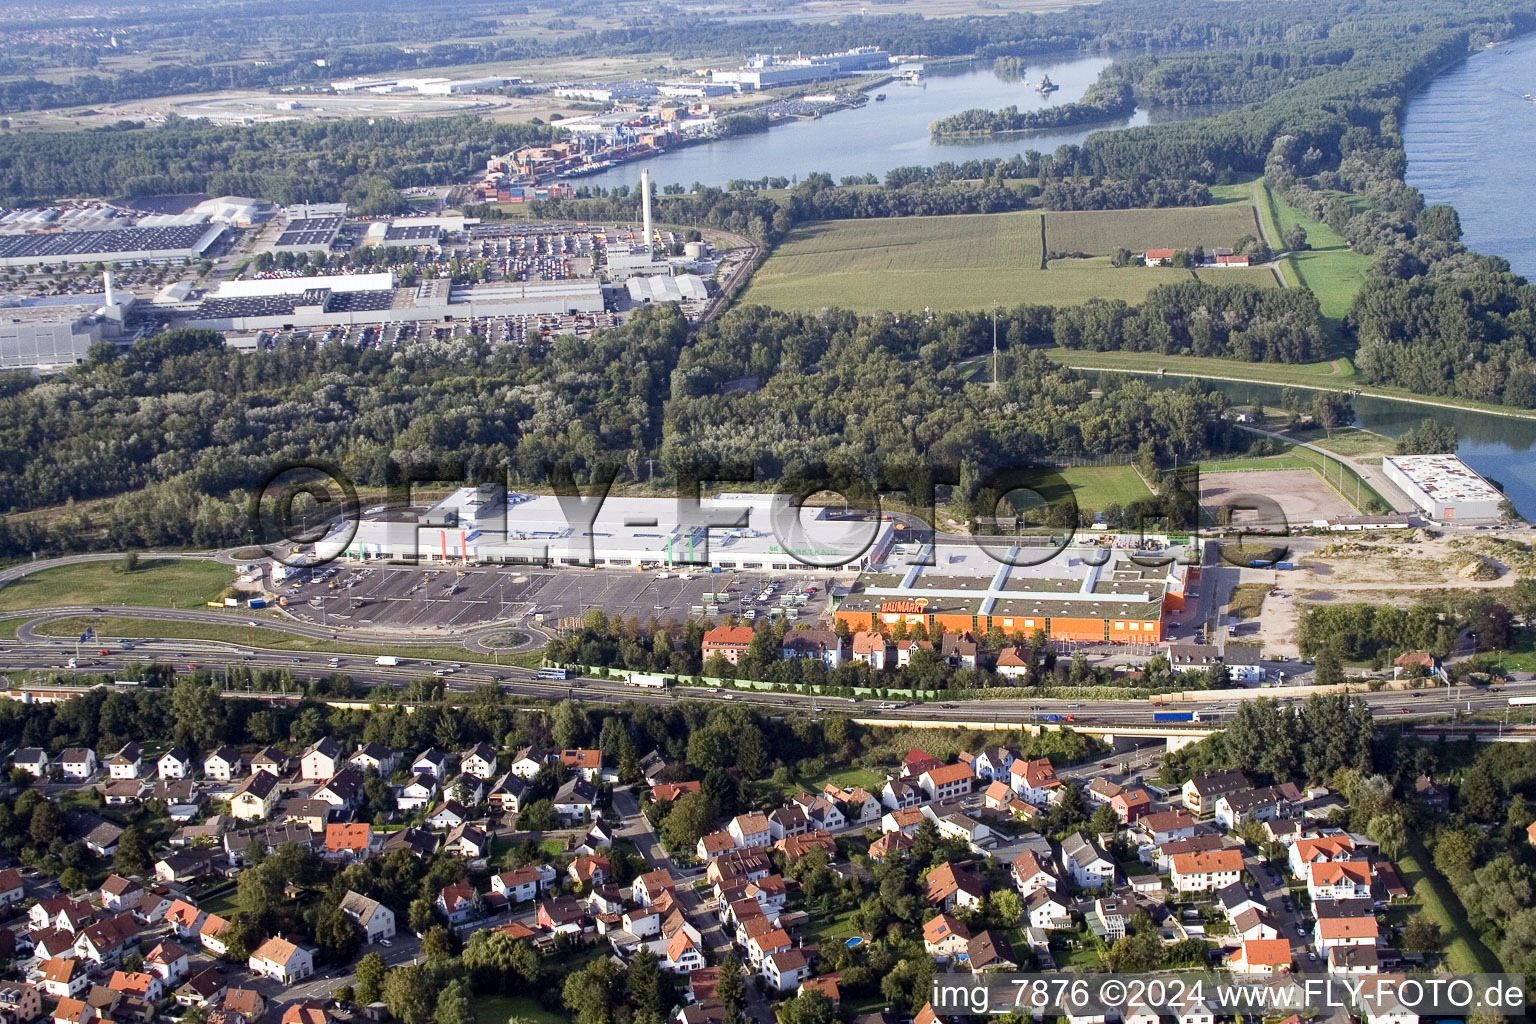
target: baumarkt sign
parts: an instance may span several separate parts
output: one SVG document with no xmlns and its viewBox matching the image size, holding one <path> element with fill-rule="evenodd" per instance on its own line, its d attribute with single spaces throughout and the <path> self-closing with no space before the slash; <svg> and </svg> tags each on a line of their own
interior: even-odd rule
<svg viewBox="0 0 1536 1024">
<path fill-rule="evenodd" d="M 923 613 L 927 603 L 927 599 L 919 599 L 915 600 L 900 600 L 883 602 L 880 607 L 880 612 L 888 614 L 919 614 Z"/>
</svg>

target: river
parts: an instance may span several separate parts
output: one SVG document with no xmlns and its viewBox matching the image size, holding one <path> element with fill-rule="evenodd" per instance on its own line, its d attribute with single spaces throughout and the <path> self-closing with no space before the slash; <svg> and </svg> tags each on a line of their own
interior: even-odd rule
<svg viewBox="0 0 1536 1024">
<path fill-rule="evenodd" d="M 1058 130 L 1047 130 L 1007 136 L 934 142 L 928 127 L 935 119 L 975 107 L 995 109 L 1012 105 L 1029 110 L 1076 101 L 1096 79 L 1111 57 L 1069 54 L 1028 59 L 1024 77 L 1033 84 L 1046 73 L 1061 89 L 1044 97 L 1022 81 L 1005 79 L 983 62 L 933 67 L 920 83 L 892 82 L 879 88 L 888 99 L 827 114 L 819 119 L 776 125 L 767 131 L 679 149 L 644 161 L 631 162 L 602 173 L 573 180 L 573 185 L 637 185 L 641 167 L 648 167 L 656 183 L 723 185 L 731 179 L 757 179 L 765 176 L 800 177 L 822 170 L 835 178 L 872 173 L 881 176 L 894 167 L 991 157 L 1008 158 L 1032 148 L 1048 154 L 1062 144 L 1079 143 L 1094 131 L 1211 114 L 1211 107 L 1149 111 L 1138 109 L 1130 118 Z"/>
<path fill-rule="evenodd" d="M 1459 210 L 1466 245 L 1474 250 L 1507 257 L 1516 273 L 1536 278 L 1536 237 L 1528 216 L 1516 215 L 1536 192 L 1536 104 L 1521 97 L 1536 88 L 1536 34 L 1477 53 L 1435 78 L 1409 102 L 1402 127 L 1408 163 L 1406 181 L 1420 190 L 1428 203 L 1449 203 Z"/>
</svg>

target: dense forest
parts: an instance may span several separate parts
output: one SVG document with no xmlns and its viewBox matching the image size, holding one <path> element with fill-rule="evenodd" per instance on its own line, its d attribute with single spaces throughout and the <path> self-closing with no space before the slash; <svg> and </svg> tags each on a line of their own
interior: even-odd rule
<svg viewBox="0 0 1536 1024">
<path fill-rule="evenodd" d="M 1100 81 L 1088 89 L 1080 100 L 1060 105 L 1021 111 L 1016 105 L 997 110 L 973 108 L 934 121 L 930 126 L 931 134 L 937 139 L 954 136 L 1001 134 L 1047 129 L 1056 129 L 1129 117 L 1135 111 L 1135 96 L 1132 86 L 1125 82 L 1112 83 Z"/>
<path fill-rule="evenodd" d="M 307 201 L 365 201 L 370 185 L 381 182 L 394 189 L 456 180 L 484 167 L 486 160 L 526 144 L 543 144 L 559 136 L 557 128 L 528 124 L 497 124 L 471 117 L 432 119 L 356 119 L 313 123 L 283 122 L 251 126 L 219 126 L 172 116 L 159 128 L 0 135 L 0 203 L 9 205 L 61 197 L 170 194 L 196 192 L 260 197 L 285 204 Z"/>
<path fill-rule="evenodd" d="M 872 480 L 892 466 L 945 466 L 967 482 L 1001 461 L 1113 454 L 1154 463 L 1247 444 L 1227 433 L 1222 395 L 1196 386 L 1160 391 L 1133 380 L 1091 381 L 1028 350 L 1053 339 L 1053 309 L 1027 306 L 1001 312 L 998 326 L 1012 348 L 998 389 L 969 380 L 956 363 L 991 348 L 991 318 L 981 313 L 914 317 L 776 313 L 753 307 L 733 310 L 692 337 L 675 307 L 644 309 L 625 325 L 581 340 L 564 335 L 492 351 L 484 342 L 422 343 L 396 353 L 305 343 L 247 355 L 226 349 L 214 332 L 176 331 L 140 341 L 124 355 L 98 345 L 87 364 L 52 378 L 7 377 L 0 405 L 0 506 L 19 510 L 124 494 L 102 511 L 68 510 L 46 529 L 28 517 L 0 523 L 0 551 L 9 556 L 95 544 L 112 548 L 237 542 L 245 537 L 244 495 L 281 461 L 314 456 L 332 461 L 357 484 L 384 485 L 392 463 L 451 468 L 432 473 L 538 483 L 563 459 L 583 478 L 601 463 L 615 464 L 624 480 L 639 481 L 650 457 L 669 479 L 701 466 L 733 466 L 764 482 L 833 468 Z M 719 395 L 724 381 L 757 377 L 757 388 Z"/>
</svg>

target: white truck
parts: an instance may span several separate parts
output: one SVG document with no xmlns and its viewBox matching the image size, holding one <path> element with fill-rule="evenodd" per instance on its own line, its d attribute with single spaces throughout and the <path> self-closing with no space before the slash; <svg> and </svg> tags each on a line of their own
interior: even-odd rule
<svg viewBox="0 0 1536 1024">
<path fill-rule="evenodd" d="M 400 665 L 400 659 L 396 656 L 378 656 L 375 661 L 376 666 L 385 667 L 394 667 Z"/>
</svg>

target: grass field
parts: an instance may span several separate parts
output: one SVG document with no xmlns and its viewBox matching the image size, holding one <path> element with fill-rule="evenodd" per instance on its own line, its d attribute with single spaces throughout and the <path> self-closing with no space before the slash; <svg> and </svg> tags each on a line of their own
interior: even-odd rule
<svg viewBox="0 0 1536 1024">
<path fill-rule="evenodd" d="M 1272 269 L 1266 266 L 1258 267 L 1202 268 L 1192 272 L 1197 279 L 1209 284 L 1224 284 L 1241 283 L 1253 285 L 1262 288 L 1279 288 L 1280 284 Z"/>
<path fill-rule="evenodd" d="M 1230 613 L 1246 619 L 1256 618 L 1260 613 L 1263 602 L 1268 593 L 1269 588 L 1267 584 L 1247 583 L 1236 586 L 1231 593 L 1228 604 Z M 1256 557 L 1272 557 L 1266 553 Z"/>
<path fill-rule="evenodd" d="M 1150 491 L 1132 466 L 1106 466 L 1102 467 L 1070 467 L 1058 471 L 1072 488 L 1078 505 L 1083 508 L 1101 510 L 1112 504 L 1127 505 L 1136 500 L 1150 496 Z"/>
<path fill-rule="evenodd" d="M 1419 903 L 1421 913 L 1439 926 L 1446 941 L 1444 951 L 1448 967 L 1457 974 L 1498 973 L 1505 969 L 1495 954 L 1484 944 L 1468 922 L 1464 911 L 1447 884 L 1432 868 L 1430 859 L 1419 839 L 1411 834 L 1397 861 L 1397 866 L 1405 885 Z"/>
<path fill-rule="evenodd" d="M 160 559 L 141 561 L 138 569 L 128 574 L 120 572 L 117 561 L 87 562 L 43 570 L 0 587 L 0 611 L 75 605 L 124 604 L 153 607 L 196 607 L 219 597 L 222 590 L 233 582 L 234 574 L 229 566 L 202 560 Z"/>
<path fill-rule="evenodd" d="M 885 780 L 883 776 L 872 770 L 854 767 L 843 767 L 834 769 L 814 778 L 792 780 L 783 787 L 783 792 L 786 798 L 803 791 L 818 795 L 829 781 L 844 788 L 861 787 L 878 797 Z"/>
<path fill-rule="evenodd" d="M 1260 213 L 1265 218 L 1274 246 L 1281 249 L 1284 232 L 1297 223 L 1306 229 L 1310 250 L 1289 255 L 1287 262 L 1301 283 L 1316 294 L 1323 316 L 1336 325 L 1347 313 L 1364 280 L 1371 261 L 1369 257 L 1352 252 L 1345 241 L 1325 224 L 1312 220 L 1286 204 L 1263 183 L 1259 182 Z"/>
<path fill-rule="evenodd" d="M 1107 257 L 1056 261 L 1042 272 L 1041 214 L 1019 212 L 1002 214 L 830 221 L 795 229 L 755 274 L 741 301 L 788 309 L 816 309 L 833 306 L 861 311 L 931 309 L 945 311 L 988 308 L 994 302 L 1007 306 L 1023 303 L 1073 305 L 1095 296 L 1137 302 L 1155 285 L 1190 280 L 1190 272 L 1173 268 L 1111 268 Z"/>
<path fill-rule="evenodd" d="M 1138 253 L 1153 248 L 1233 247 L 1244 235 L 1257 237 L 1258 229 L 1252 208 L 1234 203 L 1204 207 L 1092 211 L 1066 211 L 1045 213 L 1046 249 L 1056 252 L 1108 255 L 1122 247 Z"/>
<path fill-rule="evenodd" d="M 531 996 L 490 996 L 480 995 L 474 999 L 474 1009 L 476 1024 L 506 1024 L 509 1019 L 516 1017 L 531 1021 L 535 1024 L 567 1024 L 569 1017 L 547 1010 Z"/>
<path fill-rule="evenodd" d="M 59 619 L 37 627 L 38 635 L 76 637 L 91 625 L 101 637 L 157 638 L 211 641 L 306 653 L 377 655 L 386 649 L 376 645 L 354 644 L 309 638 L 270 630 L 249 628 L 234 622 L 227 624 L 177 622 L 108 616 Z M 457 645 L 402 646 L 397 653 L 409 661 L 424 659 L 534 668 L 542 663 L 542 651 L 486 656 Z"/>
</svg>

